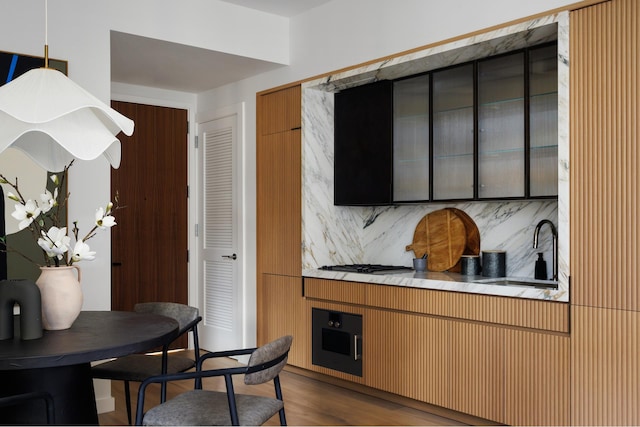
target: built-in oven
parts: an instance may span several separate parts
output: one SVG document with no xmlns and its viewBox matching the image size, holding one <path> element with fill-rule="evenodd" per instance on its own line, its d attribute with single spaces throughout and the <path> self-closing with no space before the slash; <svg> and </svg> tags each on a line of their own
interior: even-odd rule
<svg viewBox="0 0 640 427">
<path fill-rule="evenodd" d="M 362 315 L 316 308 L 312 308 L 312 364 L 362 377 Z"/>
</svg>

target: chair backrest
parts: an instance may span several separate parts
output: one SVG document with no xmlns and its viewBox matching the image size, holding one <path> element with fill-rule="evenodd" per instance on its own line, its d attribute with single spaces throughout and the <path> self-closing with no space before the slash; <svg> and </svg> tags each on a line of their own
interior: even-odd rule
<svg viewBox="0 0 640 427">
<path fill-rule="evenodd" d="M 179 333 L 181 336 L 184 332 L 192 327 L 192 322 L 199 318 L 199 312 L 197 308 L 182 304 L 170 302 L 147 302 L 145 303 L 139 303 L 134 306 L 134 311 L 141 313 L 148 313 L 161 315 L 173 318 L 179 323 Z"/>
<path fill-rule="evenodd" d="M 245 384 L 252 385 L 259 384 L 270 381 L 277 377 L 286 364 L 288 357 L 288 353 L 291 346 L 293 337 L 289 335 L 277 339 L 258 348 L 252 352 L 247 367 L 247 372 L 244 379 Z"/>
<path fill-rule="evenodd" d="M 45 404 L 47 424 L 55 424 L 55 407 L 53 398 L 50 393 L 43 391 L 38 391 L 34 392 L 29 392 L 16 395 L 0 397 L 0 407 L 24 404 L 25 403 L 34 400 L 44 400 Z"/>
</svg>

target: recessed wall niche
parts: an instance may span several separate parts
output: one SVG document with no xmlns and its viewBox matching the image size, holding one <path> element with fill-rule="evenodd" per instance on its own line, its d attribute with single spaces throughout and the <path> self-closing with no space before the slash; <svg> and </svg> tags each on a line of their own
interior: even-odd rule
<svg viewBox="0 0 640 427">
<path fill-rule="evenodd" d="M 533 276 L 536 253 L 531 244 L 534 228 L 541 219 L 550 219 L 558 227 L 559 283 L 560 301 L 568 301 L 569 244 L 568 179 L 568 79 L 569 69 L 568 12 L 562 12 L 449 42 L 435 45 L 307 82 L 302 85 L 302 167 L 303 269 L 315 269 L 324 265 L 360 263 L 376 263 L 411 266 L 412 253 L 405 251 L 405 246 L 411 242 L 415 226 L 426 213 L 445 207 L 455 207 L 463 210 L 473 218 L 480 230 L 483 249 L 499 249 L 507 251 L 507 275 L 524 277 Z M 336 91 L 384 79 L 395 79 L 548 42 L 554 40 L 558 43 L 558 200 L 479 202 L 372 207 L 337 207 L 333 205 L 333 96 Z M 551 259 L 551 243 L 547 246 L 545 241 L 543 249 L 546 259 Z"/>
</svg>

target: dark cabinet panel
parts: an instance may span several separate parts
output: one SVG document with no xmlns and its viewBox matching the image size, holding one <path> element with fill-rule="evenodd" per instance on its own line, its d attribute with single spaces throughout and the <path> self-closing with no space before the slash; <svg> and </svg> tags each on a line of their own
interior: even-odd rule
<svg viewBox="0 0 640 427">
<path fill-rule="evenodd" d="M 335 96 L 335 103 L 334 200 L 335 205 L 383 205 L 390 204 L 392 200 L 393 103 L 393 85 L 391 81 L 380 81 L 339 92 Z"/>
</svg>

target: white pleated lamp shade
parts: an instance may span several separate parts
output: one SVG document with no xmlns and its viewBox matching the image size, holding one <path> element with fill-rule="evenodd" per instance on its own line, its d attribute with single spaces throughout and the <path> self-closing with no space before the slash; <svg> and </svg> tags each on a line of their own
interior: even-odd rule
<svg viewBox="0 0 640 427">
<path fill-rule="evenodd" d="M 61 171 L 72 159 L 93 160 L 103 155 L 115 169 L 119 167 L 121 158 L 121 147 L 116 135 L 121 131 L 128 136 L 132 135 L 134 128 L 134 122 L 105 104 L 57 70 L 49 68 L 37 68 L 29 71 L 12 81 L 0 87 L 0 153 L 9 147 L 19 149 L 48 171 Z"/>
</svg>

